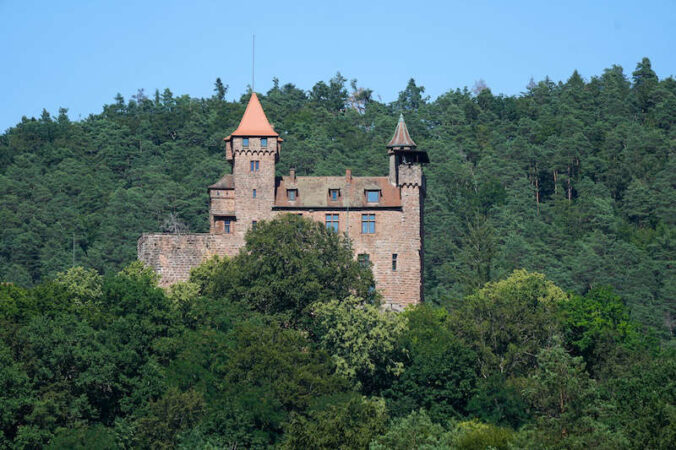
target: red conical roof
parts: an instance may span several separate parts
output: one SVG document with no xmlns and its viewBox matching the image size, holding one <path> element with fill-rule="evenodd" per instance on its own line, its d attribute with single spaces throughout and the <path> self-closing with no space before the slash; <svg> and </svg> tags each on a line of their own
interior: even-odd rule
<svg viewBox="0 0 676 450">
<path fill-rule="evenodd" d="M 252 94 L 246 109 L 238 127 L 229 137 L 234 136 L 259 136 L 263 137 L 270 136 L 278 136 L 268 121 L 256 93 L 252 93 Z"/>
<path fill-rule="evenodd" d="M 388 148 L 399 147 L 408 147 L 415 148 L 416 144 L 415 143 L 410 136 L 406 125 L 404 119 L 403 114 L 401 114 L 396 128 L 393 137 L 387 145 Z"/>
</svg>

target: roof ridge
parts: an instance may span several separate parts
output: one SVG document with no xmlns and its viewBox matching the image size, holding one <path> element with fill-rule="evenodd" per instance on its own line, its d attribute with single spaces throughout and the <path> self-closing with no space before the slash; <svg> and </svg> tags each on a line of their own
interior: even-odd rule
<svg viewBox="0 0 676 450">
<path fill-rule="evenodd" d="M 416 146 L 415 142 L 411 138 L 406 125 L 403 114 L 401 112 L 393 137 L 387 145 L 388 148 L 397 147 L 408 147 L 415 148 Z"/>
<path fill-rule="evenodd" d="M 230 136 L 279 136 L 270 124 L 267 118 L 256 93 L 253 91 L 238 127 Z"/>
</svg>

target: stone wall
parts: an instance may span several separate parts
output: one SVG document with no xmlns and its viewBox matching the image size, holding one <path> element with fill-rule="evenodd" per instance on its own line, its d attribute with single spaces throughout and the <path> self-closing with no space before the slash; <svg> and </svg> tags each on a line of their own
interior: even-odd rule
<svg viewBox="0 0 676 450">
<path fill-rule="evenodd" d="M 234 256 L 238 252 L 240 245 L 228 235 L 200 234 L 187 234 L 183 235 L 156 233 L 143 234 L 138 241 L 137 248 L 139 260 L 152 267 L 160 276 L 160 286 L 165 287 L 180 281 L 185 281 L 189 278 L 190 270 L 214 255 L 225 256 Z"/>
</svg>

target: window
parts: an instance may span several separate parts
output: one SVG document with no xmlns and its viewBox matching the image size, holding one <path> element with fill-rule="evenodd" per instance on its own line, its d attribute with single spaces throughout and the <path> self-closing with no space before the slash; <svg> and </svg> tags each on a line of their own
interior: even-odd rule
<svg viewBox="0 0 676 450">
<path fill-rule="evenodd" d="M 368 254 L 359 254 L 358 257 L 358 263 L 363 267 L 369 267 L 370 263 Z"/>
<path fill-rule="evenodd" d="M 253 220 L 255 221 L 252 221 L 252 229 L 256 229 L 257 225 L 257 221 Z"/>
<path fill-rule="evenodd" d="M 233 232 L 233 226 L 235 221 L 234 217 L 230 217 L 216 216 L 214 218 L 215 234 L 229 234 Z"/>
<path fill-rule="evenodd" d="M 267 147 L 267 138 L 261 138 L 260 143 L 261 147 Z"/>
<path fill-rule="evenodd" d="M 259 161 L 257 160 L 251 160 L 250 163 L 250 171 L 253 172 L 258 172 L 259 170 Z"/>
<path fill-rule="evenodd" d="M 249 140 L 248 138 L 244 138 L 243 137 L 242 142 L 243 147 L 249 147 Z"/>
<path fill-rule="evenodd" d="M 397 263 L 398 255 L 396 254 L 392 254 L 392 271 L 396 271 L 397 269 Z"/>
<path fill-rule="evenodd" d="M 375 214 L 362 214 L 362 234 L 374 234 L 375 232 Z"/>
<path fill-rule="evenodd" d="M 369 190 L 367 191 L 366 192 L 367 198 L 367 202 L 370 203 L 378 203 L 380 198 L 380 191 L 378 190 Z"/>
<path fill-rule="evenodd" d="M 331 201 L 337 201 L 339 198 L 340 194 L 340 190 L 338 189 L 330 189 L 329 192 L 329 197 Z"/>
<path fill-rule="evenodd" d="M 339 228 L 339 214 L 326 214 L 325 219 L 325 221 L 327 229 L 332 230 L 336 232 L 338 232 Z"/>
<path fill-rule="evenodd" d="M 252 198 L 254 198 L 255 199 L 257 195 L 257 193 L 256 189 L 253 189 L 252 194 Z"/>
<path fill-rule="evenodd" d="M 287 189 L 287 197 L 289 201 L 295 201 L 297 196 L 297 190 L 295 189 Z"/>
</svg>

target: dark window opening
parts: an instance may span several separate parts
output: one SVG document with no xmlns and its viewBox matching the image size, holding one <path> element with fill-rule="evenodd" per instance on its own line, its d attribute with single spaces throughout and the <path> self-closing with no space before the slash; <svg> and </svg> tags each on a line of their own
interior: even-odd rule
<svg viewBox="0 0 676 450">
<path fill-rule="evenodd" d="M 252 221 L 252 229 L 256 229 L 257 225 L 257 221 Z"/>
<path fill-rule="evenodd" d="M 254 198 L 255 199 L 257 195 L 257 190 L 255 189 L 253 189 L 252 194 L 252 198 Z"/>
<path fill-rule="evenodd" d="M 392 254 L 392 271 L 396 271 L 397 269 L 397 263 L 398 255 L 396 254 Z"/>
<path fill-rule="evenodd" d="M 327 229 L 337 232 L 339 231 L 339 214 L 326 214 L 325 219 L 325 221 Z"/>
<path fill-rule="evenodd" d="M 362 214 L 362 234 L 374 234 L 375 232 L 375 214 Z"/>
<path fill-rule="evenodd" d="M 358 262 L 360 265 L 360 266 L 365 268 L 369 267 L 370 263 L 369 255 L 367 254 L 359 254 L 358 257 Z"/>
</svg>

